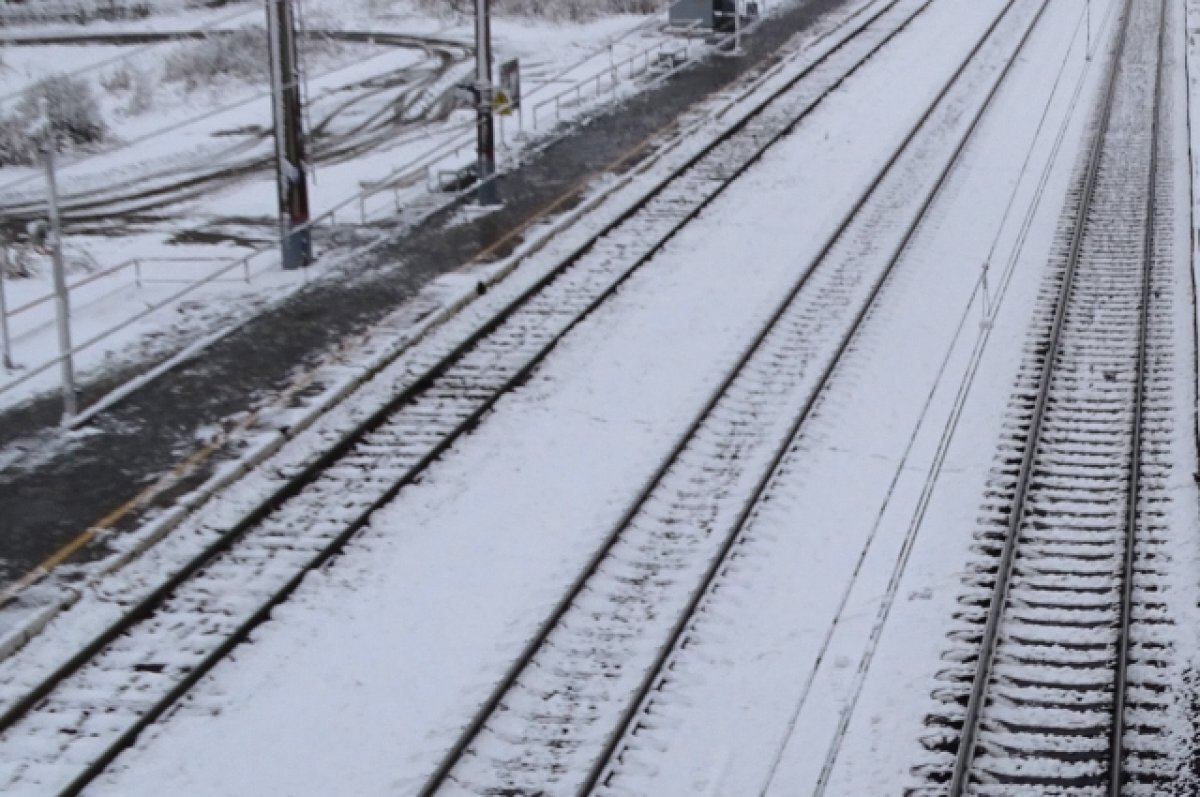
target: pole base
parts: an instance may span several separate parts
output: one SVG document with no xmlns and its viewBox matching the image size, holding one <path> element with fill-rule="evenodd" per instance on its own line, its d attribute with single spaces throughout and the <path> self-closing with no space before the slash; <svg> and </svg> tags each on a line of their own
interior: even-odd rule
<svg viewBox="0 0 1200 797">
<path fill-rule="evenodd" d="M 476 196 L 476 201 L 479 206 L 496 206 L 502 204 L 498 186 L 494 178 L 480 182 L 477 187 Z"/>
<path fill-rule="evenodd" d="M 281 241 L 281 257 L 283 270 L 297 270 L 308 266 L 312 261 L 311 235 L 308 229 L 287 233 Z"/>
</svg>

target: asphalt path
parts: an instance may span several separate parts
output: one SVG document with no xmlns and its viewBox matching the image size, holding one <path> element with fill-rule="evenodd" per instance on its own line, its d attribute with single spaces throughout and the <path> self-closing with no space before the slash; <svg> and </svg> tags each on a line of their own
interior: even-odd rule
<svg viewBox="0 0 1200 797">
<path fill-rule="evenodd" d="M 343 338 L 361 332 L 413 297 L 428 281 L 462 266 L 536 216 L 539 210 L 565 196 L 577 203 L 590 176 L 598 176 L 625 153 L 746 72 L 774 61 L 783 42 L 847 0 L 811 0 L 765 23 L 742 41 L 745 54 L 739 58 L 711 58 L 683 70 L 662 84 L 600 114 L 500 180 L 504 208 L 468 223 L 447 224 L 459 208 L 451 207 L 371 251 L 356 278 L 342 285 L 319 281 L 215 343 L 200 356 L 167 373 L 96 417 L 82 434 L 73 434 L 68 444 L 55 444 L 37 465 L 23 464 L 0 472 L 0 586 L 22 576 L 197 449 L 197 432 L 236 414 L 264 404 L 289 385 L 296 373 L 314 365 Z M 0 446 L 24 440 L 36 448 L 57 437 L 61 406 L 57 396 L 48 397 L 0 414 Z M 85 406 L 135 375 L 133 368 L 84 387 L 81 400 Z M 85 547 L 75 556 L 90 559 L 107 553 L 102 540 Z M 185 490 L 208 475 L 203 467 L 178 489 Z"/>
</svg>

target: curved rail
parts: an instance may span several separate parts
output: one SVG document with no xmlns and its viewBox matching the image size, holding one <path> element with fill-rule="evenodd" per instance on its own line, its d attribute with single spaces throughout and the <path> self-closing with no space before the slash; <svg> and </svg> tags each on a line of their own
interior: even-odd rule
<svg viewBox="0 0 1200 797">
<path fill-rule="evenodd" d="M 433 65 L 419 68 L 420 81 L 392 84 L 389 78 L 400 73 L 419 71 L 413 65 L 374 76 L 379 85 L 366 85 L 356 96 L 338 101 L 333 94 L 318 96 L 317 102 L 328 96 L 333 102 L 327 110 L 315 110 L 321 114 L 313 126 L 315 163 L 329 165 L 368 152 L 403 131 L 414 133 L 416 120 L 405 116 L 462 55 L 454 48 L 399 34 L 377 34 L 377 44 L 422 50 Z M 272 163 L 275 156 L 257 151 L 271 133 L 265 130 L 230 145 L 204 153 L 203 163 L 183 163 L 171 163 L 134 176 L 103 180 L 103 173 L 83 177 L 89 181 L 101 180 L 97 186 L 71 191 L 60 203 L 65 220 L 75 223 L 94 223 L 119 215 L 150 212 L 191 198 L 243 175 L 259 171 Z M 349 106 L 371 100 L 394 90 L 399 90 L 400 113 L 388 102 L 347 130 L 321 138 L 321 133 Z M 38 218 L 46 211 L 43 199 L 26 196 L 0 205 L 9 223 Z M 195 122 L 263 99 L 270 94 L 256 93 L 231 104 L 144 135 L 122 146 L 126 147 Z M 36 173 L 3 184 L 10 191 L 37 179 Z M 367 41 L 366 34 L 343 34 L 332 38 L 354 42 Z M 94 159 L 93 155 L 68 163 L 68 169 Z M 345 62 L 334 71 L 346 68 Z"/>
</svg>

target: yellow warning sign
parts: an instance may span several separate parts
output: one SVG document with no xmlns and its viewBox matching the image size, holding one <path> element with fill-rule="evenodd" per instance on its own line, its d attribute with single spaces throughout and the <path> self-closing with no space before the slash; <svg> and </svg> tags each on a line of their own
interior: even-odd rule
<svg viewBox="0 0 1200 797">
<path fill-rule="evenodd" d="M 519 62 L 516 58 L 500 64 L 500 78 L 498 90 L 495 95 L 495 109 L 502 115 L 509 115 L 521 105 L 520 71 Z"/>
</svg>

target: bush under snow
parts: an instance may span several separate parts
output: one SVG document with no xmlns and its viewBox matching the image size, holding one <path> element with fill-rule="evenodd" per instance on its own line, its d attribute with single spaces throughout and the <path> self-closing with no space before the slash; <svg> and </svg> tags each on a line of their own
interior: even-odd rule
<svg viewBox="0 0 1200 797">
<path fill-rule="evenodd" d="M 268 61 L 266 31 L 260 27 L 245 27 L 230 32 L 179 45 L 165 59 L 163 67 L 163 79 L 168 82 L 182 82 L 188 90 L 213 84 L 221 79 L 232 79 L 248 82 L 266 82 Z"/>
<path fill-rule="evenodd" d="M 254 84 L 265 84 L 269 81 L 268 68 L 269 63 L 268 46 L 265 28 L 255 26 L 247 26 L 235 30 L 214 34 L 200 40 L 180 44 L 168 54 L 163 63 L 162 77 L 165 82 L 180 82 L 189 91 L 231 80 Z M 318 36 L 302 38 L 299 44 L 302 61 L 339 52 L 341 45 L 334 41 Z"/>
<path fill-rule="evenodd" d="M 108 129 L 90 84 L 86 79 L 61 75 L 51 75 L 40 80 L 26 89 L 16 106 L 10 113 L 0 116 L 0 165 L 28 165 L 37 161 L 39 147 L 46 130 L 47 117 L 51 130 L 61 148 L 85 147 L 104 140 Z"/>
</svg>

